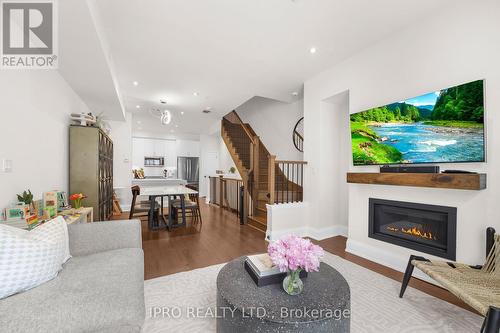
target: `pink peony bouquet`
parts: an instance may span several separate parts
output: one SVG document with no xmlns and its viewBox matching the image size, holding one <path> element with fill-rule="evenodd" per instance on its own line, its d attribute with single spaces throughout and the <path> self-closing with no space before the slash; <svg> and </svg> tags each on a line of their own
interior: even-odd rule
<svg viewBox="0 0 500 333">
<path fill-rule="evenodd" d="M 310 240 L 301 238 L 294 235 L 289 235 L 283 237 L 275 242 L 271 243 L 268 247 L 268 253 L 273 263 L 279 268 L 281 272 L 301 270 L 308 272 L 319 271 L 320 260 L 324 254 L 323 249 L 319 246 L 313 244 Z"/>
</svg>

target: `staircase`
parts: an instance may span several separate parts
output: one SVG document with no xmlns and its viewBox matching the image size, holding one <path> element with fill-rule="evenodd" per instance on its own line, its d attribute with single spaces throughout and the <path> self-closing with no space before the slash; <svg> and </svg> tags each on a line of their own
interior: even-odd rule
<svg viewBox="0 0 500 333">
<path fill-rule="evenodd" d="M 270 204 L 302 201 L 303 193 L 302 183 L 303 175 L 303 167 L 306 163 L 302 161 L 277 161 L 275 156 L 271 155 L 250 125 L 243 122 L 236 112 L 232 111 L 223 118 L 221 128 L 221 135 L 242 178 L 245 189 L 244 194 L 244 221 L 250 226 L 258 230 L 265 232 L 267 228 L 267 210 L 266 205 Z"/>
</svg>

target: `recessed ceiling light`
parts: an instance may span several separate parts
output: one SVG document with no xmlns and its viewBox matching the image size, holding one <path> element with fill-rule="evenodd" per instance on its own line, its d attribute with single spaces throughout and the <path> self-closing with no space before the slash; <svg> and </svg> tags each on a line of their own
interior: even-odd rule
<svg viewBox="0 0 500 333">
<path fill-rule="evenodd" d="M 184 115 L 184 111 L 181 111 L 181 115 Z"/>
<path fill-rule="evenodd" d="M 178 125 L 176 123 L 175 127 L 178 128 Z"/>
<path fill-rule="evenodd" d="M 140 105 L 136 105 L 136 108 L 139 109 L 142 107 Z"/>
<path fill-rule="evenodd" d="M 298 96 L 298 92 L 292 92 L 292 96 Z"/>
<path fill-rule="evenodd" d="M 141 121 L 137 121 L 137 124 L 141 124 Z"/>
<path fill-rule="evenodd" d="M 202 111 L 203 113 L 207 114 L 211 112 L 211 110 L 206 109 Z"/>
<path fill-rule="evenodd" d="M 194 97 L 195 96 L 198 96 L 200 94 L 197 92 L 193 92 Z"/>
<path fill-rule="evenodd" d="M 160 99 L 160 103 L 162 104 L 166 104 L 167 103 L 166 100 L 162 99 Z"/>
<path fill-rule="evenodd" d="M 133 81 L 133 85 L 136 86 L 138 86 L 139 82 L 138 84 L 138 81 Z"/>
<path fill-rule="evenodd" d="M 208 111 L 212 110 L 212 107 L 209 106 L 205 108 L 207 109 L 205 110 L 210 110 Z"/>
<path fill-rule="evenodd" d="M 317 50 L 315 47 L 311 47 L 313 48 L 310 48 L 310 52 L 311 54 L 315 54 Z"/>
</svg>

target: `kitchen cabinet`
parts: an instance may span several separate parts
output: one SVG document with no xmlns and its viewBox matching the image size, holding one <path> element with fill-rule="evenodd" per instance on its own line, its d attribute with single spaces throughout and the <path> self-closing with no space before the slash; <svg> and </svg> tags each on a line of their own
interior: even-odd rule
<svg viewBox="0 0 500 333">
<path fill-rule="evenodd" d="M 163 170 L 168 168 L 174 172 L 177 167 L 177 156 L 192 157 L 200 157 L 200 146 L 198 141 L 184 140 L 170 140 L 162 139 L 140 138 L 132 138 L 132 164 L 134 168 L 144 168 L 144 157 L 164 157 L 164 167 L 149 167 L 145 168 L 146 176 L 158 176 L 162 174 Z"/>
<path fill-rule="evenodd" d="M 154 150 L 153 148 L 154 157 L 164 157 L 165 155 L 165 146 L 164 141 L 166 140 L 160 140 L 154 139 L 152 145 L 153 143 Z"/>
<path fill-rule="evenodd" d="M 155 156 L 155 140 L 153 139 L 149 139 L 145 138 L 147 139 L 143 139 L 144 149 L 144 156 L 151 157 Z"/>
<path fill-rule="evenodd" d="M 167 167 L 176 168 L 177 162 L 176 141 L 170 140 L 165 140 L 164 142 L 165 156 L 165 164 Z"/>
<path fill-rule="evenodd" d="M 199 157 L 200 155 L 200 150 L 199 141 L 183 140 L 177 140 L 176 142 L 176 146 L 177 156 L 192 157 Z"/>
</svg>

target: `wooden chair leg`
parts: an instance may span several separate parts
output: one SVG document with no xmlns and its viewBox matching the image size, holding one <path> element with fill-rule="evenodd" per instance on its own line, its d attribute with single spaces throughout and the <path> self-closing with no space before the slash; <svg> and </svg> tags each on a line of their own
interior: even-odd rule
<svg viewBox="0 0 500 333">
<path fill-rule="evenodd" d="M 192 220 L 193 225 L 197 224 L 198 220 L 197 222 L 197 215 L 195 213 L 195 209 L 191 208 L 190 209 L 190 216 Z"/>
<path fill-rule="evenodd" d="M 155 227 L 159 227 L 159 212 L 158 210 L 154 210 L 153 217 L 153 226 Z"/>
<path fill-rule="evenodd" d="M 411 279 L 414 268 L 413 264 L 412 263 L 413 260 L 424 261 L 429 261 L 429 260 L 419 256 L 411 255 L 410 256 L 405 273 L 403 279 L 399 297 L 402 298 L 404 294 L 410 280 Z"/>
<path fill-rule="evenodd" d="M 484 321 L 481 329 L 481 333 L 499 333 L 500 331 L 500 308 L 498 308 L 491 306 Z"/>
<path fill-rule="evenodd" d="M 202 218 L 200 206 L 198 204 L 197 210 L 199 218 L 200 225 L 200 229 L 201 229 L 202 223 Z"/>
</svg>

